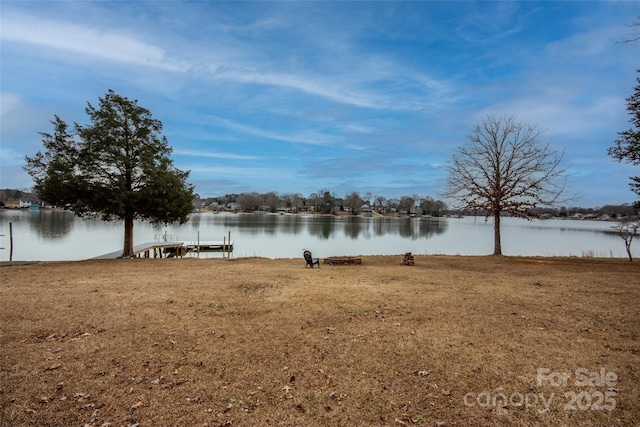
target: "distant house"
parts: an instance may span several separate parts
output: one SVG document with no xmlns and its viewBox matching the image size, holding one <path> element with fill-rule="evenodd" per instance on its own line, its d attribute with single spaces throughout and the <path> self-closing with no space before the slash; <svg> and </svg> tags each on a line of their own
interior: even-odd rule
<svg viewBox="0 0 640 427">
<path fill-rule="evenodd" d="M 368 205 L 364 205 L 361 207 L 361 211 L 365 213 L 369 213 L 373 212 L 373 208 Z"/>
<path fill-rule="evenodd" d="M 6 208 L 16 209 L 23 208 L 29 208 L 31 205 L 31 203 L 27 201 L 17 200 L 8 200 L 4 202 Z"/>
<path fill-rule="evenodd" d="M 298 212 L 301 213 L 310 213 L 314 212 L 314 207 L 312 206 L 302 206 L 298 207 Z"/>
<path fill-rule="evenodd" d="M 270 206 L 260 206 L 258 210 L 258 211 L 263 212 L 269 212 L 271 211 Z"/>
<path fill-rule="evenodd" d="M 227 204 L 227 209 L 234 211 L 240 210 L 241 208 L 241 207 L 238 203 L 232 202 L 231 202 Z"/>
</svg>

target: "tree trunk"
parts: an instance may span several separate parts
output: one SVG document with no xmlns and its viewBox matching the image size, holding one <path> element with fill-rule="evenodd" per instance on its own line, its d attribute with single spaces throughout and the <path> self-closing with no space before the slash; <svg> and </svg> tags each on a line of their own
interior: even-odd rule
<svg viewBox="0 0 640 427">
<path fill-rule="evenodd" d="M 500 211 L 497 209 L 494 213 L 494 251 L 493 255 L 502 255 L 501 245 L 500 226 Z"/>
<path fill-rule="evenodd" d="M 625 245 L 629 260 L 631 262 L 633 261 L 631 249 L 632 237 L 628 239 L 625 239 Z"/>
<path fill-rule="evenodd" d="M 130 212 L 125 212 L 124 237 L 124 245 L 123 250 L 122 257 L 133 257 L 133 237 L 134 215 Z"/>
</svg>

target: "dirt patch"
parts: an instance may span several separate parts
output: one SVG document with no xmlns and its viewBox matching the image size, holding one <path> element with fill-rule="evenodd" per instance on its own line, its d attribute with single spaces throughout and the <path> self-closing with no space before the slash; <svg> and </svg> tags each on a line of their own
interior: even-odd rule
<svg viewBox="0 0 640 427">
<path fill-rule="evenodd" d="M 90 261 L 3 267 L 0 271 L 0 426 L 40 425 L 143 426 L 159 425 L 236 426 L 262 425 L 353 426 L 390 425 L 453 426 L 457 425 L 624 426 L 640 424 L 640 264 L 621 260 L 415 256 L 415 266 L 406 267 L 401 256 L 362 257 L 362 264 L 307 269 L 304 259 L 151 259 Z"/>
</svg>

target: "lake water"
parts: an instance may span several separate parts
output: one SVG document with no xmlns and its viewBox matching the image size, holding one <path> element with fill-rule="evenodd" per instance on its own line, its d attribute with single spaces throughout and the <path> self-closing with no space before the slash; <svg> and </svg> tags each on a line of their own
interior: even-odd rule
<svg viewBox="0 0 640 427">
<path fill-rule="evenodd" d="M 187 224 L 155 227 L 147 223 L 136 223 L 134 229 L 134 244 L 159 241 L 165 238 L 186 242 L 221 240 L 230 233 L 234 244 L 234 257 L 299 258 L 304 248 L 311 250 L 314 257 L 349 255 L 394 255 L 409 252 L 416 254 L 487 255 L 493 253 L 493 224 L 480 217 L 451 218 L 341 217 L 297 215 L 218 214 L 202 213 L 192 215 Z M 121 249 L 123 241 L 123 223 L 80 219 L 67 211 L 52 211 L 0 210 L 0 261 L 9 260 L 9 222 L 13 230 L 13 260 L 40 260 L 44 261 L 88 259 Z M 543 256 L 569 256 L 626 257 L 624 242 L 619 236 L 610 232 L 613 222 L 566 220 L 528 221 L 512 218 L 502 218 L 502 246 L 504 255 Z M 640 257 L 640 249 L 632 245 L 634 257 Z M 205 254 L 218 258 L 222 254 Z"/>
</svg>

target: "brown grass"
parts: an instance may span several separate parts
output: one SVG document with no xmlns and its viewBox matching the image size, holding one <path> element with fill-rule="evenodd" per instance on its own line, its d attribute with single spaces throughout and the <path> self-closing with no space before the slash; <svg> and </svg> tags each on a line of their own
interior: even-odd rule
<svg viewBox="0 0 640 427">
<path fill-rule="evenodd" d="M 640 425 L 640 264 L 620 260 L 415 256 L 416 266 L 403 266 L 401 257 L 363 257 L 361 265 L 304 268 L 304 259 L 156 259 L 89 261 L 6 267 L 0 268 L 0 426 L 226 426 L 369 426 L 564 425 L 623 426 Z M 615 384 L 576 385 L 575 370 L 615 372 Z M 582 396 L 581 406 L 609 392 L 616 409 L 570 410 L 571 393 Z M 537 368 L 572 373 L 566 385 L 537 384 Z M 481 400 L 502 393 L 513 401 L 502 404 Z M 554 395 L 548 411 L 537 397 Z M 520 405 L 520 395 L 533 404 Z"/>
</svg>

